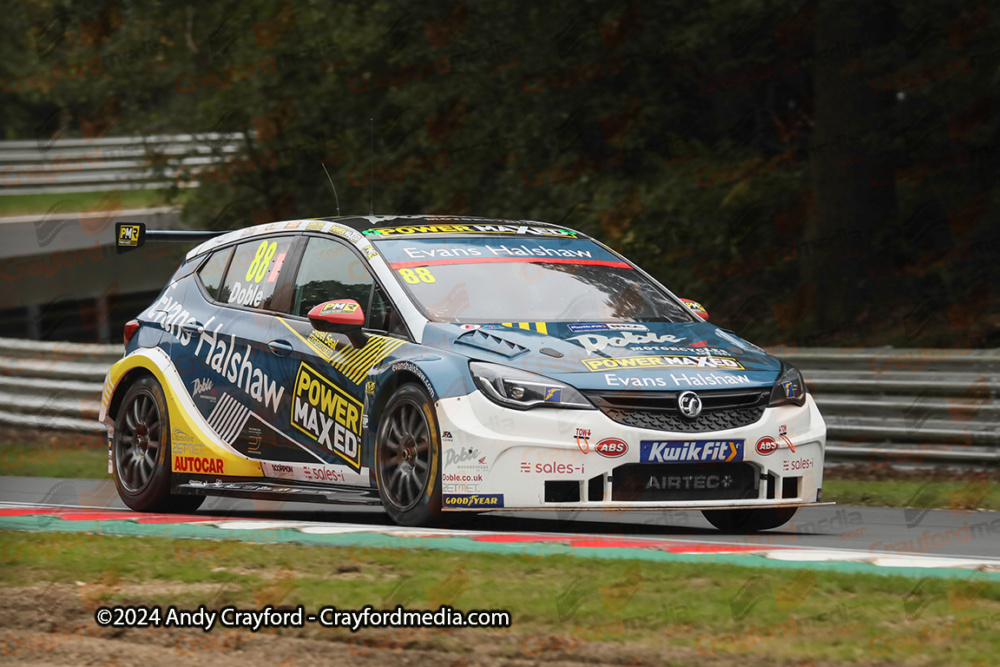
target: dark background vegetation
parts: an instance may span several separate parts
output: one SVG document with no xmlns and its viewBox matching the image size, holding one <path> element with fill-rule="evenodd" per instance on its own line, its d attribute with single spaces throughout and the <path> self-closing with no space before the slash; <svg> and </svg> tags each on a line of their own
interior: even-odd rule
<svg viewBox="0 0 1000 667">
<path fill-rule="evenodd" d="M 645 267 L 677 293 L 704 303 L 715 320 L 762 344 L 797 346 L 998 346 L 1000 120 L 1000 7 L 973 0 L 837 2 L 678 2 L 583 0 L 559 3 L 473 2 L 129 1 L 32 0 L 4 3 L 0 131 L 5 139 L 216 132 L 238 139 L 245 155 L 225 169 L 191 174 L 202 183 L 184 205 L 191 226 L 221 229 L 286 218 L 334 215 L 335 202 L 319 162 L 327 162 L 345 214 L 369 212 L 369 171 L 373 172 L 375 213 L 445 213 L 558 222 L 595 235 Z M 86 76 L 66 77 L 67 65 L 88 62 Z M 171 160 L 151 155 L 161 169 Z"/>
</svg>

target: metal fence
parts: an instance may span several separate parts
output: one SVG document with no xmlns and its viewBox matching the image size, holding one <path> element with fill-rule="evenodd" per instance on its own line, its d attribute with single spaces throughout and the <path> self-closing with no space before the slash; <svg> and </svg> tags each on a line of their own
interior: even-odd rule
<svg viewBox="0 0 1000 667">
<path fill-rule="evenodd" d="M 922 349 L 799 349 L 778 354 L 801 369 L 828 425 L 827 460 L 835 462 L 864 462 L 899 465 L 945 465 L 983 468 L 1000 463 L 1000 409 L 996 393 L 1000 383 L 1000 350 Z M 109 366 L 122 355 L 122 346 L 28 341 L 0 338 L 0 424 L 8 427 L 99 434 L 104 429 L 96 422 L 104 377 Z"/>
<path fill-rule="evenodd" d="M 233 161 L 232 169 L 241 168 L 235 161 L 239 145 L 232 134 L 207 133 L 140 137 L 109 137 L 89 139 L 63 139 L 51 141 L 0 141 L 0 195 L 85 192 L 130 189 L 158 189 L 173 186 L 192 187 L 208 176 L 217 177 L 219 163 Z"/>
</svg>

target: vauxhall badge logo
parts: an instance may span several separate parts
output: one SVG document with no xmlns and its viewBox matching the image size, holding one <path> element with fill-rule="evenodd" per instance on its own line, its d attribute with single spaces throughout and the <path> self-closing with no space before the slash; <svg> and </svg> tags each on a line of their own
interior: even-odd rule
<svg viewBox="0 0 1000 667">
<path fill-rule="evenodd" d="M 681 414 L 690 419 L 696 418 L 702 412 L 702 403 L 700 398 L 695 392 L 689 391 L 684 391 L 678 397 L 678 406 Z"/>
</svg>

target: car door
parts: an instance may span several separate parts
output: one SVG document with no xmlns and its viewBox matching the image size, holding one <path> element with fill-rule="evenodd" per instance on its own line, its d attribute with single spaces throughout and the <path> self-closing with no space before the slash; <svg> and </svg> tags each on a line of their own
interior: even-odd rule
<svg viewBox="0 0 1000 667">
<path fill-rule="evenodd" d="M 191 372 L 185 380 L 195 404 L 222 442 L 249 457 L 262 460 L 308 460 L 315 459 L 292 442 L 286 442 L 279 426 L 288 388 L 279 354 L 289 354 L 290 349 L 273 346 L 276 308 L 288 301 L 279 290 L 288 259 L 298 236 L 287 235 L 256 237 L 235 245 L 232 249 L 224 277 L 219 281 L 199 274 L 200 287 L 212 306 L 207 317 L 203 316 L 189 346 L 191 358 L 185 365 Z M 204 266 L 210 268 L 215 260 L 212 256 Z"/>
<path fill-rule="evenodd" d="M 334 237 L 310 235 L 303 238 L 305 243 L 289 293 L 287 316 L 278 318 L 293 349 L 283 360 L 286 376 L 290 377 L 290 405 L 286 433 L 298 442 L 319 449 L 327 465 L 296 468 L 293 475 L 312 481 L 369 485 L 368 470 L 363 466 L 362 433 L 365 423 L 365 387 L 368 371 L 407 341 L 404 336 L 385 335 L 391 327 L 404 332 L 387 299 L 382 296 L 372 311 L 372 289 L 377 285 L 362 255 L 354 248 Z M 313 307 L 326 301 L 346 298 L 355 299 L 365 312 L 371 328 L 365 342 L 357 347 L 344 335 L 315 330 L 306 315 Z"/>
</svg>

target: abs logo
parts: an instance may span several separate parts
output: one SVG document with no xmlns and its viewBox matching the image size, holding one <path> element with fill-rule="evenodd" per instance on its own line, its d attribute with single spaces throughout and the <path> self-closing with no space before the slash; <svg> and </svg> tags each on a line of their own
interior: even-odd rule
<svg viewBox="0 0 1000 667">
<path fill-rule="evenodd" d="M 774 438 L 768 436 L 764 436 L 756 442 L 756 452 L 762 456 L 769 456 L 777 450 L 778 446 Z"/>
<path fill-rule="evenodd" d="M 602 456 L 608 458 L 618 458 L 624 455 L 628 450 L 628 445 L 622 440 L 615 438 L 606 438 L 595 445 L 595 451 Z"/>
</svg>

